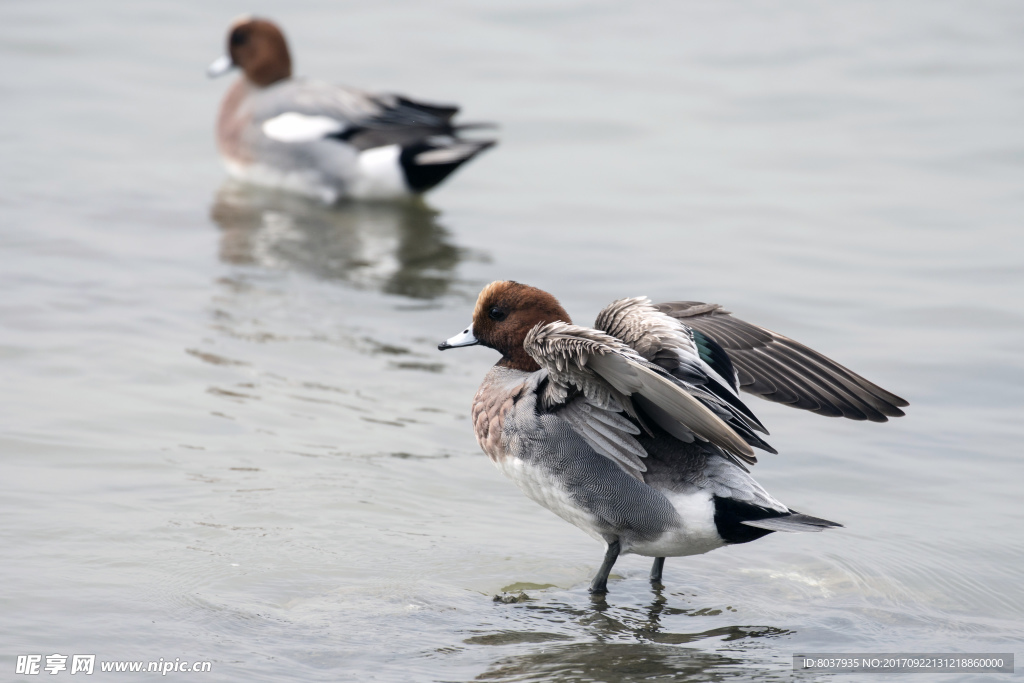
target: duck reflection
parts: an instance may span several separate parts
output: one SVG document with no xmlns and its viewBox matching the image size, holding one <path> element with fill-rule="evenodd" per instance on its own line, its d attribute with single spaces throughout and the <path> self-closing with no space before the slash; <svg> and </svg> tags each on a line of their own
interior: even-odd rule
<svg viewBox="0 0 1024 683">
<path fill-rule="evenodd" d="M 559 601 L 545 602 L 530 600 L 516 605 L 507 616 L 516 626 L 495 633 L 468 638 L 465 643 L 485 645 L 537 644 L 536 649 L 499 658 L 477 680 L 613 681 L 654 680 L 693 681 L 748 680 L 751 666 L 767 664 L 749 656 L 757 649 L 741 647 L 732 653 L 708 652 L 706 648 L 692 646 L 709 641 L 720 643 L 792 635 L 791 631 L 775 627 L 721 623 L 709 629 L 700 627 L 707 617 L 713 618 L 725 613 L 718 609 L 690 609 L 671 606 L 660 587 L 656 587 L 648 604 L 609 605 L 603 596 L 588 596 L 573 604 Z M 586 642 L 556 642 L 567 640 Z"/>
<path fill-rule="evenodd" d="M 533 681 L 566 682 L 601 681 L 609 683 L 630 682 L 641 680 L 674 681 L 698 681 L 749 680 L 750 673 L 749 664 L 741 659 L 695 649 L 643 643 L 620 643 L 582 642 L 567 644 L 546 645 L 532 652 L 505 657 L 493 663 L 489 669 L 475 678 L 481 681 Z"/>
<path fill-rule="evenodd" d="M 320 278 L 342 280 L 352 285 L 420 299 L 431 299 L 445 294 L 453 283 L 456 267 L 467 253 L 450 242 L 448 233 L 437 221 L 438 213 L 420 200 L 387 204 L 354 203 L 331 207 L 300 197 L 229 182 L 218 191 L 211 212 L 212 219 L 222 230 L 220 259 L 228 263 L 303 271 Z"/>
</svg>

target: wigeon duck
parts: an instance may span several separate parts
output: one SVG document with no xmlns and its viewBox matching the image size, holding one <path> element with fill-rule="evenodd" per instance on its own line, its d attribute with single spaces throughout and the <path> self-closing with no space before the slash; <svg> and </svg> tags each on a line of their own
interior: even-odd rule
<svg viewBox="0 0 1024 683">
<path fill-rule="evenodd" d="M 393 94 L 373 94 L 311 80 L 292 78 L 291 57 L 282 31 L 269 20 L 245 17 L 231 25 L 227 39 L 228 54 L 211 63 L 207 73 L 214 78 L 238 66 L 243 74 L 225 95 L 218 117 L 216 132 L 218 148 L 230 174 L 243 181 L 285 189 L 332 202 L 343 198 L 366 199 L 390 199 L 421 193 L 436 186 L 460 166 L 496 142 L 492 140 L 474 141 L 460 138 L 459 131 L 484 124 L 456 125 L 451 121 L 458 111 L 456 106 L 426 104 Z"/>
<path fill-rule="evenodd" d="M 719 306 L 688 301 L 654 305 L 645 297 L 617 300 L 600 312 L 593 328 L 576 326 L 557 300 L 547 292 L 508 280 L 489 284 L 479 295 L 469 328 L 439 345 L 439 350 L 480 344 L 503 355 L 485 377 L 472 403 L 472 417 L 478 443 L 494 464 L 529 497 L 608 546 L 604 560 L 590 586 L 591 593 L 606 593 L 609 573 L 620 554 L 632 553 L 655 558 L 650 579 L 660 583 L 665 558 L 700 554 L 727 545 L 753 541 L 775 531 L 817 531 L 842 525 L 796 512 L 774 498 L 751 477 L 746 466 L 755 463 L 754 448 L 776 453 L 756 432 L 768 433 L 739 397 L 739 390 L 825 415 L 882 422 L 901 414 L 907 402 L 794 340 L 734 318 Z"/>
</svg>

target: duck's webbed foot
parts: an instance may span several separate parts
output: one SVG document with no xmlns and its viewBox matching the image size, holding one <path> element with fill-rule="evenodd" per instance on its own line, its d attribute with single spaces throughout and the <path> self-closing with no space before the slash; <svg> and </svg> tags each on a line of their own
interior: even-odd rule
<svg viewBox="0 0 1024 683">
<path fill-rule="evenodd" d="M 589 588 L 589 592 L 593 594 L 602 594 L 607 593 L 607 582 L 610 572 L 616 561 L 620 552 L 620 544 L 618 540 L 609 543 L 602 563 Z"/>
</svg>

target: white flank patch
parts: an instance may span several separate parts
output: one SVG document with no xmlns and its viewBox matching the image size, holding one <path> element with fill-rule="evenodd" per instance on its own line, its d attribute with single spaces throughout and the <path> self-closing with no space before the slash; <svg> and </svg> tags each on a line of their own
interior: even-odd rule
<svg viewBox="0 0 1024 683">
<path fill-rule="evenodd" d="M 262 130 L 267 137 L 281 142 L 290 143 L 306 142 L 321 139 L 330 134 L 339 132 L 345 128 L 344 124 L 337 120 L 326 116 L 311 116 L 293 112 L 287 112 L 265 121 L 262 125 Z"/>
<path fill-rule="evenodd" d="M 677 494 L 665 493 L 666 496 L 681 518 L 681 525 L 669 529 L 660 536 L 650 541 L 636 543 L 629 548 L 628 552 L 650 557 L 674 557 L 701 554 L 723 546 L 723 542 L 714 523 L 714 505 L 711 493 L 705 490 L 699 490 L 692 493 Z"/>
<path fill-rule="evenodd" d="M 357 162 L 358 166 L 357 173 L 351 189 L 351 196 L 362 199 L 385 199 L 403 196 L 410 194 L 399 159 L 402 150 L 397 144 L 366 150 L 359 154 Z"/>
</svg>

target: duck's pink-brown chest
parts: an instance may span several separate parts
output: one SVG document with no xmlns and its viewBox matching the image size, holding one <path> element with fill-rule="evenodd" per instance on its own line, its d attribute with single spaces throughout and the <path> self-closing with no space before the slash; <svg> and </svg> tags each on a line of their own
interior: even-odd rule
<svg viewBox="0 0 1024 683">
<path fill-rule="evenodd" d="M 471 412 L 475 435 L 481 448 L 493 462 L 500 463 L 507 455 L 502 436 L 506 416 L 514 406 L 517 400 L 526 389 L 525 382 L 511 387 L 497 383 L 491 383 L 484 381 L 474 398 Z"/>
<path fill-rule="evenodd" d="M 225 96 L 218 116 L 216 133 L 218 149 L 225 158 L 237 163 L 247 163 L 251 161 L 242 142 L 242 135 L 250 120 L 250 116 L 244 108 L 244 101 L 251 90 L 244 78 L 240 78 L 231 87 Z"/>
</svg>

